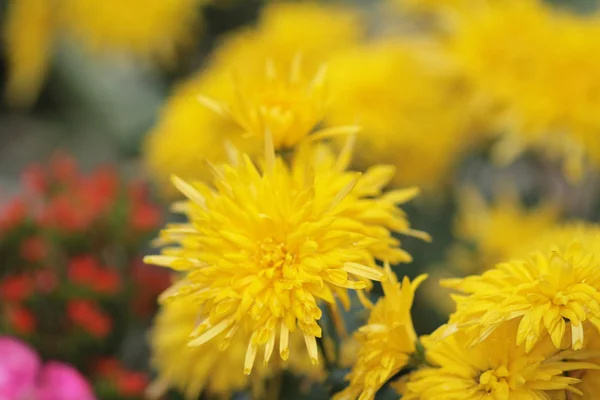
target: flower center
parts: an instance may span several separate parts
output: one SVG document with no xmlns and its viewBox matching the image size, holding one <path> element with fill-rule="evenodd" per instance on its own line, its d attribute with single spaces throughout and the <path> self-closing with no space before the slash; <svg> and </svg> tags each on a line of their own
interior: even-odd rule
<svg viewBox="0 0 600 400">
<path fill-rule="evenodd" d="M 502 366 L 498 368 L 493 370 L 489 370 L 482 373 L 479 378 L 479 384 L 482 389 L 488 393 L 492 393 L 500 391 L 506 391 L 508 388 L 508 380 L 510 373 L 506 366 Z"/>
<path fill-rule="evenodd" d="M 260 274 L 263 274 L 269 278 L 280 278 L 285 277 L 292 278 L 294 274 L 295 268 L 293 266 L 296 260 L 296 256 L 287 249 L 285 244 L 277 241 L 272 238 L 267 238 L 259 245 L 258 262 L 261 268 Z"/>
</svg>

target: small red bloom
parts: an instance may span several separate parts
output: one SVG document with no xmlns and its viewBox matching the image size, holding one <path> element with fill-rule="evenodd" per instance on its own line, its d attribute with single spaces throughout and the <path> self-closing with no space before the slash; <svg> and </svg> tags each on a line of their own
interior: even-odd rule
<svg viewBox="0 0 600 400">
<path fill-rule="evenodd" d="M 131 226 L 132 226 L 134 230 L 144 232 L 153 230 L 157 228 L 161 221 L 161 211 L 156 207 L 147 203 L 139 202 L 132 202 Z"/>
<path fill-rule="evenodd" d="M 106 268 L 104 269 L 98 269 L 95 273 L 95 277 L 93 282 L 91 282 L 93 290 L 99 293 L 106 294 L 112 294 L 116 293 L 119 289 L 121 285 L 121 280 L 119 274 L 115 270 Z"/>
<path fill-rule="evenodd" d="M 147 375 L 143 373 L 131 371 L 122 371 L 117 377 L 116 382 L 119 394 L 125 397 L 130 397 L 141 396 L 144 392 L 149 382 Z"/>
<path fill-rule="evenodd" d="M 96 277 L 96 273 L 98 268 L 98 264 L 96 260 L 91 256 L 79 256 L 71 259 L 68 266 L 68 274 L 69 280 L 76 284 L 87 285 L 93 284 Z"/>
<path fill-rule="evenodd" d="M 6 205 L 0 212 L 0 228 L 4 231 L 12 229 L 16 227 L 20 224 L 24 222 L 27 217 L 28 213 L 28 208 L 24 199 L 19 198 L 15 198 Z"/>
<path fill-rule="evenodd" d="M 97 362 L 94 369 L 96 374 L 103 377 L 112 378 L 116 377 L 122 370 L 119 360 L 113 357 L 107 357 L 102 359 Z"/>
<path fill-rule="evenodd" d="M 41 237 L 37 236 L 33 236 L 24 240 L 21 244 L 20 249 L 21 257 L 25 260 L 29 262 L 33 263 L 41 261 L 47 257 L 48 253 L 48 247 L 45 240 Z"/>
<path fill-rule="evenodd" d="M 5 278 L 0 282 L 0 297 L 3 301 L 10 302 L 20 302 L 24 300 L 32 294 L 34 287 L 31 277 L 24 274 Z"/>
<path fill-rule="evenodd" d="M 95 302 L 86 300 L 70 300 L 67 305 L 67 314 L 70 320 L 76 325 L 80 327 L 88 333 L 98 339 L 102 339 L 107 337 L 112 329 L 113 323 L 109 315 L 99 308 Z"/>
<path fill-rule="evenodd" d="M 9 308 L 7 315 L 9 324 L 16 332 L 21 334 L 28 335 L 34 332 L 37 326 L 37 322 L 33 313 L 29 310 L 23 307 L 18 306 Z"/>
</svg>

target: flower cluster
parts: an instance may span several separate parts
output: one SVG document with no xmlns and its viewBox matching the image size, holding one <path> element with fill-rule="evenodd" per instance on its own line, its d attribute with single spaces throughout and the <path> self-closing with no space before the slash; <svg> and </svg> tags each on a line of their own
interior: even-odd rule
<svg viewBox="0 0 600 400">
<path fill-rule="evenodd" d="M 483 274 L 441 282 L 461 293 L 453 296 L 457 306 L 448 323 L 423 340 L 429 365 L 412 374 L 404 388 L 407 399 L 474 399 L 483 397 L 566 398 L 573 395 L 592 399 L 594 384 L 588 382 L 596 377 L 598 348 L 596 339 L 600 326 L 600 277 L 598 273 L 600 251 L 600 237 L 596 226 L 572 225 L 550 230 L 539 239 L 532 241 L 530 255 L 499 263 Z"/>
<path fill-rule="evenodd" d="M 87 174 L 82 173 L 72 158 L 57 153 L 48 166 L 32 165 L 24 171 L 22 179 L 23 191 L 6 203 L 0 212 L 0 253 L 3 259 L 0 274 L 0 325 L 2 330 L 33 344 L 43 357 L 69 362 L 88 375 L 93 375 L 95 359 L 116 352 L 131 319 L 142 321 L 152 314 L 157 296 L 169 283 L 169 276 L 161 271 L 140 267 L 139 248 L 156 230 L 161 220 L 161 212 L 151 201 L 142 183 L 127 183 L 115 170 L 102 166 Z M 135 314 L 129 316 L 130 308 Z"/>
</svg>

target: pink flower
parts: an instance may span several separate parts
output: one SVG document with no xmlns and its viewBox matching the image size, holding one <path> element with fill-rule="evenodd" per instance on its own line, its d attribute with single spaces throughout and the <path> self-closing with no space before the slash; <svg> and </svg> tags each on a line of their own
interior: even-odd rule
<svg viewBox="0 0 600 400">
<path fill-rule="evenodd" d="M 0 400 L 96 400 L 89 384 L 79 372 L 69 365 L 58 362 L 49 362 L 42 367 L 42 362 L 36 353 L 31 347 L 19 340 L 10 337 L 0 336 Z"/>
<path fill-rule="evenodd" d="M 95 397 L 89 384 L 79 372 L 69 365 L 57 362 L 48 362 L 43 368 L 40 375 L 37 393 L 37 400 L 95 400 Z"/>
<path fill-rule="evenodd" d="M 31 395 L 35 390 L 36 379 L 41 365 L 41 360 L 33 349 L 21 341 L 8 337 L 0 337 L 0 399 L 5 400 L 21 400 Z"/>
</svg>

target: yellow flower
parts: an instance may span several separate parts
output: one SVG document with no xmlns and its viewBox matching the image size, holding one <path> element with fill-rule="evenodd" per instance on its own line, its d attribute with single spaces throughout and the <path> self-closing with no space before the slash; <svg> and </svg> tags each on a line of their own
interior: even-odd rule
<svg viewBox="0 0 600 400">
<path fill-rule="evenodd" d="M 219 163 L 226 161 L 226 141 L 253 155 L 253 147 L 261 148 L 264 138 L 263 127 L 252 124 L 251 131 L 259 131 L 257 135 L 248 137 L 230 118 L 224 118 L 203 106 L 198 99 L 202 96 L 210 98 L 221 104 L 239 104 L 245 95 L 254 101 L 264 95 L 282 104 L 289 102 L 303 103 L 302 119 L 304 128 L 298 129 L 293 123 L 293 131 L 277 128 L 270 132 L 278 147 L 286 143 L 282 136 L 290 133 L 297 136 L 313 126 L 306 127 L 321 118 L 325 89 L 319 84 L 315 89 L 298 84 L 285 85 L 292 82 L 280 81 L 281 87 L 264 87 L 265 67 L 269 62 L 275 71 L 287 74 L 295 60 L 301 55 L 303 81 L 309 82 L 316 77 L 319 83 L 319 70 L 335 52 L 353 45 L 363 34 L 358 15 L 349 9 L 326 5 L 305 3 L 299 4 L 276 3 L 267 5 L 261 14 L 257 27 L 242 30 L 226 38 L 210 57 L 206 66 L 176 91 L 165 104 L 158 122 L 148 136 L 144 148 L 145 163 L 167 196 L 176 196 L 168 177 L 173 173 L 187 179 L 205 180 L 210 176 L 203 160 Z M 278 108 L 270 106 L 266 111 L 267 116 L 276 116 L 274 120 L 269 119 L 269 124 L 285 121 L 278 112 Z M 238 76 L 237 83 L 245 85 L 240 89 L 234 80 L 234 76 Z M 282 95 L 290 95 L 295 97 L 286 99 Z M 286 115 L 297 115 L 286 111 Z"/>
<path fill-rule="evenodd" d="M 441 341 L 436 341 L 431 338 L 423 338 L 427 360 L 432 365 L 410 374 L 403 400 L 470 400 L 517 399 L 530 400 L 552 399 L 555 394 L 565 390 L 571 393 L 581 393 L 572 386 L 578 383 L 579 379 L 562 375 L 570 371 L 591 368 L 598 369 L 596 365 L 588 362 L 580 361 L 581 357 L 568 351 L 564 352 L 556 349 L 548 340 L 539 344 L 528 353 L 522 345 L 517 345 L 514 340 L 517 328 L 515 323 L 508 323 L 496 331 L 483 342 L 472 348 L 460 333 L 446 338 Z"/>
<path fill-rule="evenodd" d="M 264 73 L 260 75 L 237 74 L 234 100 L 230 103 L 221 103 L 203 95 L 199 98 L 207 107 L 223 117 L 234 120 L 247 135 L 263 139 L 266 131 L 272 135 L 275 149 L 289 149 L 294 147 L 310 134 L 314 133 L 313 138 L 318 138 L 332 134 L 331 130 L 322 130 L 315 132 L 315 127 L 323 120 L 328 104 L 328 96 L 325 83 L 326 77 L 324 68 L 319 69 L 315 77 L 307 80 L 302 70 L 301 58 L 299 54 L 292 62 L 291 66 L 282 72 L 268 59 Z M 357 128 L 350 127 L 338 128 L 332 129 L 335 134 L 356 132 Z"/>
<path fill-rule="evenodd" d="M 596 17 L 588 18 L 559 12 L 537 0 L 492 1 L 486 7 L 476 7 L 475 11 L 462 13 L 450 38 L 450 48 L 468 78 L 495 109 L 491 130 L 499 133 L 499 139 L 494 155 L 499 162 L 508 163 L 527 149 L 541 150 L 552 158 L 564 160 L 566 172 L 572 179 L 581 175 L 582 163 L 586 158 L 598 164 L 600 160 L 600 141 L 597 134 L 600 125 L 596 111 L 600 106 L 600 102 L 593 89 L 600 84 L 600 51 L 600 31 Z"/>
<path fill-rule="evenodd" d="M 404 215 L 395 206 L 417 195 L 414 189 L 392 191 L 382 195 L 381 190 L 390 179 L 392 170 L 383 166 L 376 166 L 361 177 L 357 173 L 345 172 L 350 156 L 350 146 L 337 158 L 331 168 L 323 168 L 327 160 L 320 150 L 300 149 L 290 169 L 280 157 L 276 157 L 271 142 L 267 140 L 264 165 L 260 171 L 246 154 L 240 155 L 233 164 L 214 168 L 214 188 L 202 182 L 188 183 L 176 177 L 172 181 L 190 201 L 175 204 L 175 209 L 185 212 L 191 223 L 168 226 L 161 234 L 160 242 L 175 245 L 163 249 L 162 256 L 146 256 L 146 262 L 187 272 L 186 278 L 171 289 L 167 298 L 191 297 L 198 304 L 199 322 L 190 345 L 201 345 L 223 333 L 229 339 L 246 323 L 252 333 L 246 355 L 244 372 L 250 374 L 259 347 L 265 346 L 264 363 L 270 360 L 278 336 L 280 357 L 287 359 L 289 355 L 288 337 L 298 327 L 303 334 L 312 363 L 318 363 L 316 338 L 321 336 L 320 320 L 322 313 L 318 305 L 320 300 L 335 305 L 334 295 L 338 296 L 344 305 L 349 306 L 348 288 L 355 290 L 364 298 L 363 290 L 370 288 L 372 280 L 380 280 L 384 275 L 374 261 L 376 256 L 390 262 L 408 261 L 411 257 L 398 247 L 398 241 L 391 236 L 390 230 L 411 233 Z"/>
<path fill-rule="evenodd" d="M 242 372 L 246 347 L 251 335 L 241 333 L 232 338 L 227 350 L 222 350 L 217 341 L 209 342 L 197 347 L 188 347 L 189 335 L 196 325 L 198 313 L 197 305 L 190 301 L 182 300 L 163 305 L 156 319 L 150 337 L 152 356 L 152 364 L 158 374 L 156 379 L 148 391 L 152 398 L 159 398 L 170 388 L 174 388 L 185 394 L 186 399 L 196 400 L 203 391 L 226 399 L 235 392 L 251 387 L 253 393 L 259 398 L 264 397 L 265 380 L 272 377 L 282 369 L 288 369 L 301 374 L 308 374 L 311 378 L 318 379 L 322 371 L 314 368 L 305 354 L 294 358 L 287 363 L 267 366 L 259 365 L 253 376 L 249 377 Z M 295 349 L 299 349 L 304 345 L 302 336 L 290 335 L 290 346 Z"/>
<path fill-rule="evenodd" d="M 582 349 L 585 327 L 600 329 L 600 258 L 597 244 L 600 238 L 596 233 L 589 237 L 582 239 L 575 238 L 567 245 L 561 244 L 553 246 L 550 250 L 535 252 L 530 257 L 499 264 L 494 268 L 481 275 L 445 281 L 443 284 L 457 289 L 466 295 L 454 296 L 457 303 L 457 311 L 450 319 L 448 333 L 464 328 L 473 338 L 473 343 L 479 342 L 500 327 L 512 320 L 519 321 L 516 341 L 520 346 L 523 342 L 528 353 L 540 340 L 549 335 L 555 346 L 559 347 L 567 330 L 571 333 L 572 349 Z"/>
<path fill-rule="evenodd" d="M 507 188 L 501 191 L 500 195 L 493 204 L 487 204 L 485 200 L 475 189 L 467 188 L 461 192 L 459 200 L 459 209 L 458 216 L 455 222 L 455 236 L 477 246 L 475 257 L 467 255 L 466 250 L 461 246 L 454 249 L 455 260 L 451 264 L 460 265 L 474 273 L 490 268 L 498 262 L 512 258 L 527 255 L 532 249 L 528 244 L 550 229 L 556 224 L 559 214 L 558 207 L 551 203 L 544 203 L 532 208 L 524 207 L 514 190 Z"/>
<path fill-rule="evenodd" d="M 371 312 L 368 324 L 360 328 L 355 337 L 360 346 L 355 364 L 347 378 L 350 382 L 348 387 L 334 396 L 334 400 L 355 399 L 365 400 L 374 398 L 376 393 L 385 382 L 407 365 L 410 357 L 416 350 L 416 334 L 414 330 L 410 311 L 413 302 L 415 290 L 426 277 L 424 274 L 418 277 L 411 283 L 405 276 L 401 286 L 388 264 L 385 271 L 387 280 L 383 282 L 384 296 L 377 303 Z"/>
<path fill-rule="evenodd" d="M 574 371 L 569 375 L 581 379 L 581 383 L 577 384 L 575 387 L 583 393 L 580 395 L 573 394 L 570 398 L 565 396 L 560 400 L 579 399 L 594 399 L 600 391 L 600 371 L 596 370 L 586 370 Z M 596 330 L 589 330 L 589 332 L 586 331 L 584 347 L 589 353 L 593 354 L 593 358 L 590 359 L 590 361 L 600 366 L 600 336 Z"/>
<path fill-rule="evenodd" d="M 358 123 L 363 129 L 358 141 L 361 152 L 357 154 L 356 164 L 360 169 L 381 161 L 397 166 L 397 173 L 393 183 L 397 185 L 414 185 L 436 187 L 451 175 L 452 168 L 464 150 L 473 143 L 470 122 L 472 109 L 469 91 L 462 83 L 459 74 L 448 62 L 440 47 L 428 40 L 422 39 L 388 39 L 367 44 L 339 54 L 328 64 L 332 98 L 331 110 L 326 119 L 332 126 Z"/>
<path fill-rule="evenodd" d="M 23 106 L 30 105 L 36 98 L 45 77 L 50 61 L 55 39 L 64 34 L 94 51 L 131 53 L 135 56 L 150 59 L 172 60 L 178 48 L 190 42 L 193 31 L 199 22 L 200 12 L 198 8 L 201 0 L 181 0 L 175 1 L 153 0 L 12 0 L 9 8 L 5 32 L 9 70 L 7 93 L 8 98 L 14 105 Z"/>
</svg>

